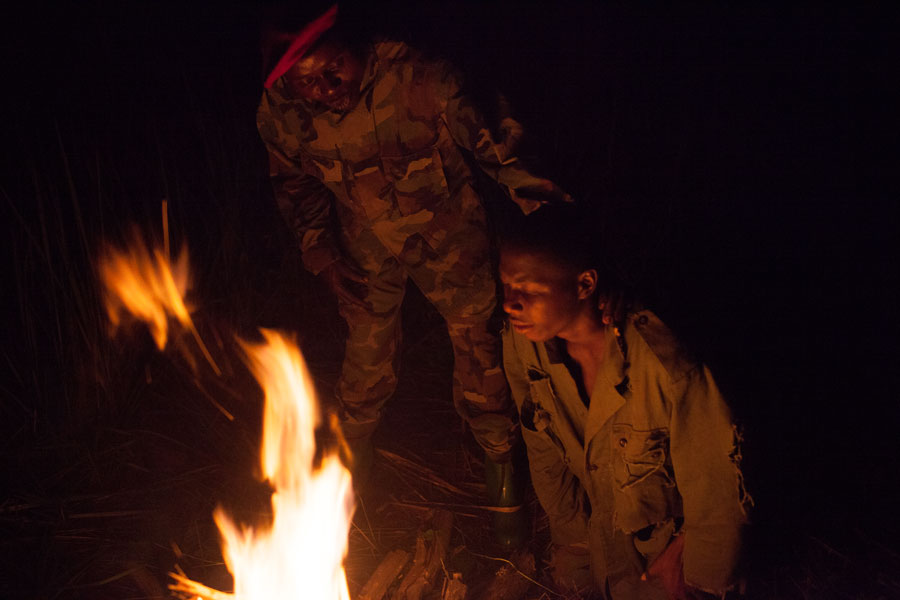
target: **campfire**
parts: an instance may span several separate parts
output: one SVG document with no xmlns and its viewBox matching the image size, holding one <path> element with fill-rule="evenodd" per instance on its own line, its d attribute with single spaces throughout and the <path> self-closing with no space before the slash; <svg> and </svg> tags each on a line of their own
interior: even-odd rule
<svg viewBox="0 0 900 600">
<path fill-rule="evenodd" d="M 349 528 L 354 507 L 350 474 L 335 452 L 328 452 L 315 464 L 316 445 L 314 431 L 322 419 L 306 365 L 297 346 L 287 335 L 262 329 L 263 343 L 241 342 L 248 365 L 265 392 L 265 401 L 261 458 L 262 473 L 272 487 L 272 523 L 264 527 L 241 527 L 220 508 L 213 515 L 220 532 L 225 563 L 234 579 L 234 593 L 218 591 L 176 573 L 171 590 L 195 597 L 213 599 L 266 600 L 306 598 L 326 600 L 350 600 L 343 565 L 347 550 Z M 174 320 L 191 330 L 201 344 L 183 298 L 189 284 L 186 252 L 174 268 L 163 251 L 149 251 L 144 245 L 126 250 L 108 249 L 100 264 L 100 273 L 107 292 L 107 307 L 112 324 L 119 324 L 124 311 L 147 323 L 159 348 L 165 347 L 169 321 Z"/>
<path fill-rule="evenodd" d="M 350 600 L 344 565 L 354 504 L 350 473 L 340 459 L 338 450 L 316 448 L 316 429 L 322 425 L 322 417 L 304 359 L 291 336 L 263 328 L 261 344 L 238 340 L 247 365 L 265 393 L 261 455 L 261 473 L 271 486 L 271 521 L 262 525 L 242 526 L 220 507 L 212 515 L 221 535 L 224 561 L 233 578 L 233 592 L 218 591 L 181 573 L 172 573 L 171 590 L 182 597 L 203 600 L 267 600 L 307 598 L 314 600 Z M 183 251 L 174 265 L 169 259 L 168 249 L 153 249 L 138 242 L 126 249 L 107 247 L 99 262 L 99 274 L 105 290 L 107 311 L 114 328 L 130 317 L 146 323 L 159 349 L 165 349 L 172 325 L 189 331 L 217 376 L 220 372 L 197 331 L 185 298 L 190 286 L 187 253 Z M 358 600 L 402 599 L 419 600 L 438 590 L 442 600 L 461 600 L 467 596 L 467 585 L 462 582 L 460 573 L 447 571 L 454 516 L 451 511 L 436 507 L 422 522 L 411 553 L 397 548 L 386 555 L 357 594 Z M 479 597 L 489 600 L 522 598 L 535 572 L 534 557 L 525 551 L 512 562 L 501 558 L 502 564 Z M 468 497 L 466 492 L 433 476 L 428 470 L 394 454 L 382 451 L 396 465 L 410 464 L 410 471 L 451 491 L 454 498 Z M 341 440 L 336 422 L 327 424 Z"/>
</svg>

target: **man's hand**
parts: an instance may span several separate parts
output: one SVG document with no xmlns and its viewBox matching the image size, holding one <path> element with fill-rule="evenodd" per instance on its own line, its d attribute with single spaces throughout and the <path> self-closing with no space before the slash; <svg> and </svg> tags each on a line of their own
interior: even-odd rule
<svg viewBox="0 0 900 600">
<path fill-rule="evenodd" d="M 642 575 L 642 579 L 647 579 L 651 577 L 659 578 L 660 582 L 664 588 L 670 600 L 688 600 L 690 597 L 684 581 L 683 570 L 683 554 L 685 533 L 674 537 L 667 547 L 660 554 L 649 567 L 646 573 Z"/>
<path fill-rule="evenodd" d="M 641 579 L 658 578 L 665 590 L 669 600 L 713 600 L 722 596 L 708 593 L 686 584 L 683 573 L 683 553 L 686 533 L 683 533 L 674 537 L 670 543 L 648 568 L 647 572 L 642 575 Z"/>
<path fill-rule="evenodd" d="M 371 309 L 370 303 L 364 301 L 360 294 L 360 288 L 368 284 L 368 278 L 359 268 L 352 265 L 344 259 L 340 259 L 325 267 L 319 274 L 340 301 L 362 308 Z"/>
</svg>

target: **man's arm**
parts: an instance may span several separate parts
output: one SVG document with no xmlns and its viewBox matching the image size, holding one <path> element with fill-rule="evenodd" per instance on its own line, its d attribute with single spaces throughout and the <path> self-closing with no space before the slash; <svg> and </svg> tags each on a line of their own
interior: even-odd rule
<svg viewBox="0 0 900 600">
<path fill-rule="evenodd" d="M 285 153 L 282 126 L 264 94 L 257 115 L 258 130 L 267 150 L 269 163 L 269 173 L 276 202 L 284 219 L 297 238 L 305 267 L 312 273 L 317 274 L 342 257 L 332 224 L 333 194 L 320 180 L 302 170 L 302 166 Z"/>
<path fill-rule="evenodd" d="M 513 332 L 507 328 L 502 334 L 504 368 L 511 392 L 522 418 L 522 430 L 528 456 L 533 486 L 540 502 L 549 518 L 551 533 L 554 544 L 564 546 L 585 543 L 588 538 L 588 520 L 583 487 L 564 462 L 560 450 L 545 431 L 536 431 L 530 415 L 523 415 L 523 408 L 531 403 L 529 381 L 523 365 L 517 354 Z"/>
<path fill-rule="evenodd" d="M 442 61 L 436 64 L 435 87 L 436 93 L 441 102 L 442 116 L 455 142 L 472 153 L 481 169 L 507 189 L 511 197 L 526 214 L 535 210 L 544 202 L 571 201 L 571 197 L 550 180 L 532 174 L 519 159 L 516 153 L 517 140 L 522 136 L 522 126 L 508 115 L 500 121 L 499 139 L 493 135 L 482 114 L 470 97 L 465 94 L 459 73 L 449 63 Z"/>
<path fill-rule="evenodd" d="M 740 441 L 727 406 L 707 368 L 700 366 L 686 374 L 684 380 L 679 383 L 680 397 L 673 403 L 670 432 L 671 453 L 677 486 L 683 499 L 684 519 L 684 533 L 683 570 L 685 583 L 690 587 L 720 595 L 734 585 L 735 571 L 740 551 L 742 529 L 747 519 L 746 509 L 751 500 L 744 489 L 740 465 Z"/>
<path fill-rule="evenodd" d="M 367 275 L 343 256 L 336 242 L 331 222 L 331 211 L 333 196 L 323 183 L 311 175 L 295 172 L 295 168 L 277 149 L 269 147 L 270 173 L 277 204 L 285 219 L 297 237 L 306 269 L 322 278 L 335 295 L 344 302 L 370 309 L 367 302 L 361 299 L 353 284 L 367 284 Z"/>
</svg>

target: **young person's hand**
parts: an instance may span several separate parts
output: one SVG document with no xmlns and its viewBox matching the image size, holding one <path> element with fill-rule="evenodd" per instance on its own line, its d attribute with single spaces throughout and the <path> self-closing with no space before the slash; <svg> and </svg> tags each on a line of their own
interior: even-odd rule
<svg viewBox="0 0 900 600">
<path fill-rule="evenodd" d="M 320 275 L 338 299 L 342 301 L 361 308 L 371 309 L 371 305 L 361 297 L 362 288 L 368 283 L 368 278 L 361 270 L 344 259 L 340 259 L 330 264 L 321 271 Z"/>
<path fill-rule="evenodd" d="M 684 581 L 683 570 L 683 554 L 685 533 L 674 537 L 669 544 L 651 564 L 641 579 L 647 579 L 651 577 L 659 579 L 668 596 L 669 600 L 692 600 Z"/>
<path fill-rule="evenodd" d="M 711 600 L 722 597 L 695 588 L 685 583 L 683 572 L 683 553 L 686 533 L 683 533 L 674 537 L 670 543 L 648 568 L 642 579 L 652 578 L 658 578 L 665 590 L 669 600 Z"/>
</svg>

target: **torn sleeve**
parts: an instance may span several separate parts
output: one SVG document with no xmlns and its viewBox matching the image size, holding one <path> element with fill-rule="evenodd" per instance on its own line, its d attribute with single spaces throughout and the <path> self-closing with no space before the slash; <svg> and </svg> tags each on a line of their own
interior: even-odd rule
<svg viewBox="0 0 900 600">
<path fill-rule="evenodd" d="M 670 430 L 671 453 L 677 485 L 683 499 L 685 541 L 683 570 L 686 584 L 711 593 L 721 594 L 733 587 L 741 546 L 742 530 L 747 520 L 747 508 L 751 500 L 744 490 L 739 461 L 740 455 L 731 414 L 707 368 L 700 366 L 689 373 L 679 384 L 678 398 L 673 404 Z"/>
</svg>

